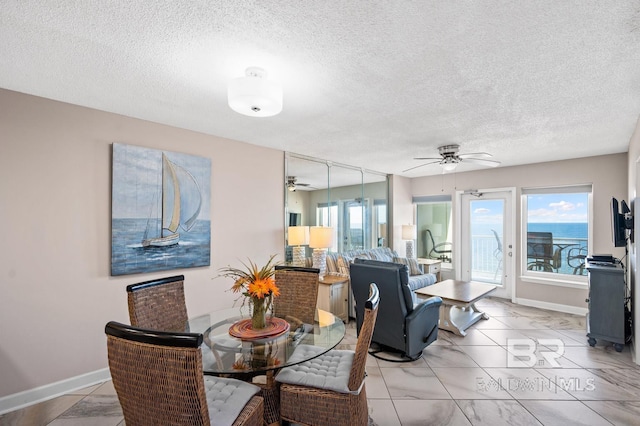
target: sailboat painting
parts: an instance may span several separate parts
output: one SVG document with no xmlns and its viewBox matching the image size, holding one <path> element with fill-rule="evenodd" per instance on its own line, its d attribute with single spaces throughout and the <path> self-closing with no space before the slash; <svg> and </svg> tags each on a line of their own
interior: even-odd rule
<svg viewBox="0 0 640 426">
<path fill-rule="evenodd" d="M 210 189 L 211 159 L 186 154 L 164 151 L 124 144 L 113 143 L 112 225 L 112 246 L 111 275 L 121 275 L 210 265 Z"/>
</svg>

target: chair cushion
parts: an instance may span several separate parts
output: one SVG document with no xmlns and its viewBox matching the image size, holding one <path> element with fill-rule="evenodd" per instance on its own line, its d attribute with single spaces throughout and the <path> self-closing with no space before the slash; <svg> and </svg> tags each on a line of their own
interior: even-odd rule
<svg viewBox="0 0 640 426">
<path fill-rule="evenodd" d="M 423 271 L 421 267 L 418 263 L 416 259 L 411 258 L 399 257 L 394 257 L 392 261 L 395 263 L 400 263 L 408 266 L 410 276 L 422 275 Z"/>
<path fill-rule="evenodd" d="M 275 378 L 277 382 L 310 387 L 334 391 L 341 393 L 355 393 L 348 388 L 349 377 L 354 357 L 354 351 L 346 350 L 331 350 L 331 351 L 305 362 L 288 367 L 282 369 Z M 295 358 L 306 358 L 308 353 L 321 351 L 323 349 L 310 345 L 300 345 L 295 350 L 290 359 L 295 362 Z"/>
<path fill-rule="evenodd" d="M 210 376 L 204 376 L 204 384 L 207 400 L 210 419 L 212 425 L 216 425 L 225 426 L 232 425 L 250 399 L 260 391 L 259 387 L 248 383 L 237 380 Z"/>
</svg>

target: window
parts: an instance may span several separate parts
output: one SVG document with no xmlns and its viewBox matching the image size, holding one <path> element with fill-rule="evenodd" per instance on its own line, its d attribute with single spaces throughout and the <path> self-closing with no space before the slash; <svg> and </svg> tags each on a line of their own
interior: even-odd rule
<svg viewBox="0 0 640 426">
<path fill-rule="evenodd" d="M 590 246 L 590 235 L 591 185 L 580 185 L 578 186 L 522 189 L 523 234 L 522 269 L 524 276 L 547 278 L 555 277 L 564 280 L 586 281 L 582 278 L 586 273 L 584 262 Z"/>
<path fill-rule="evenodd" d="M 423 197 L 413 197 L 413 203 L 417 204 L 416 208 L 417 242 L 418 246 L 416 251 L 417 257 L 426 258 L 439 259 L 446 263 L 452 263 L 453 246 L 452 217 L 452 205 L 450 196 L 425 196 Z"/>
</svg>

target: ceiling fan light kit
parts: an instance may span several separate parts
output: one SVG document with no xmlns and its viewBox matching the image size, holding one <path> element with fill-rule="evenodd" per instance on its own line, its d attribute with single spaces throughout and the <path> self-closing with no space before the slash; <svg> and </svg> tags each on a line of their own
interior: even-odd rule
<svg viewBox="0 0 640 426">
<path fill-rule="evenodd" d="M 279 83 L 267 79 L 267 73 L 264 69 L 257 67 L 248 67 L 245 72 L 245 77 L 235 78 L 230 81 L 228 87 L 228 104 L 231 109 L 241 114 L 253 117 L 268 117 L 276 115 L 282 111 L 283 105 L 283 94 L 282 87 Z"/>
<path fill-rule="evenodd" d="M 457 165 L 463 162 L 478 164 L 489 167 L 496 167 L 501 164 L 499 161 L 487 159 L 493 156 L 487 152 L 465 153 L 459 154 L 459 145 L 454 144 L 450 145 L 444 145 L 437 148 L 441 157 L 416 157 L 415 160 L 434 160 L 402 171 L 405 172 L 421 167 L 432 164 L 439 164 L 442 168 L 444 173 L 454 171 L 457 167 Z"/>
</svg>

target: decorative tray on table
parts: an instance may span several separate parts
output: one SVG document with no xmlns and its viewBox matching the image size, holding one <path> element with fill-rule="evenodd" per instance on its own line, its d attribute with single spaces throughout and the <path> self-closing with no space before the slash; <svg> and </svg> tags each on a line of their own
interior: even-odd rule
<svg viewBox="0 0 640 426">
<path fill-rule="evenodd" d="M 254 330 L 252 327 L 252 322 L 251 318 L 244 319 L 232 324 L 229 330 L 229 334 L 234 337 L 244 340 L 251 340 L 269 337 L 276 337 L 289 331 L 290 326 L 288 322 L 283 319 L 275 317 L 268 317 L 266 320 L 266 327 L 261 329 Z"/>
</svg>

